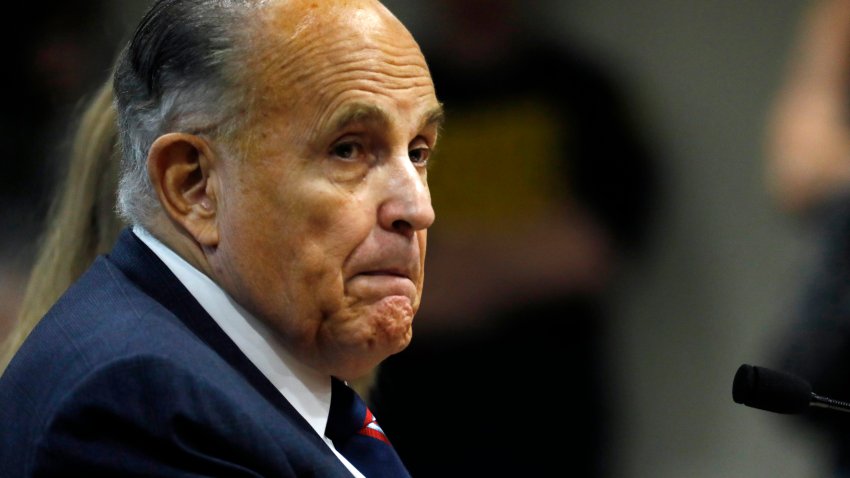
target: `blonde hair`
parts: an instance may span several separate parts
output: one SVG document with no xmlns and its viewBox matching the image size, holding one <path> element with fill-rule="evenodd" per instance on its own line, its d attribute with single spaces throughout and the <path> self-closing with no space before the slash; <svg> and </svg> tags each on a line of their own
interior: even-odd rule
<svg viewBox="0 0 850 478">
<path fill-rule="evenodd" d="M 59 191 L 52 204 L 37 256 L 27 285 L 18 320 L 0 350 L 0 373 L 4 369 L 29 334 L 57 299 L 86 269 L 97 255 L 111 248 L 122 226 L 114 210 L 118 165 L 116 117 L 113 105 L 112 85 L 110 80 L 93 97 L 81 118 L 72 142 L 67 173 Z"/>
</svg>

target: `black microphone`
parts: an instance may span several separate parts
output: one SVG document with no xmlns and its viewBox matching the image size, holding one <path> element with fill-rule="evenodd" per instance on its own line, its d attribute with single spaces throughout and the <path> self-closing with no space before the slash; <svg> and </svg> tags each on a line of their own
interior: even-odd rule
<svg viewBox="0 0 850 478">
<path fill-rule="evenodd" d="M 739 368 L 735 375 L 733 383 L 733 400 L 737 403 L 760 409 L 778 413 L 791 414 L 802 413 L 810 407 L 818 407 L 841 411 L 850 412 L 850 403 L 840 401 L 818 395 L 813 392 L 811 386 L 806 380 L 791 374 L 762 367 L 743 364 Z"/>
</svg>

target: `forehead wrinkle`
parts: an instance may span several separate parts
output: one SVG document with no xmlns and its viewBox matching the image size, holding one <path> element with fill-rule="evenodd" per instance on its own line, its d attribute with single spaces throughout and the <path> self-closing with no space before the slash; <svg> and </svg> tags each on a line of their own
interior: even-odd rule
<svg viewBox="0 0 850 478">
<path fill-rule="evenodd" d="M 336 83 L 342 83 L 350 80 L 366 82 L 380 82 L 393 89 L 404 88 L 421 85 L 431 85 L 430 74 L 426 64 L 421 59 L 421 55 L 411 56 L 407 58 L 397 58 L 393 64 L 384 58 L 377 58 L 366 53 L 364 54 L 352 55 L 337 62 L 331 71 L 315 67 L 305 72 L 305 76 L 313 76 L 316 80 L 308 81 L 312 85 L 317 86 L 320 91 Z"/>
<path fill-rule="evenodd" d="M 367 70 L 372 69 L 389 72 L 394 71 L 400 72 L 399 76 L 430 74 L 427 65 L 418 50 L 405 54 L 401 52 L 395 52 L 376 54 L 369 50 L 361 50 L 355 54 L 343 56 L 336 61 L 335 64 L 342 67 L 364 63 L 363 69 Z"/>
<path fill-rule="evenodd" d="M 338 73 L 314 83 L 316 92 L 320 96 L 327 96 L 327 92 L 332 91 L 340 86 L 344 89 L 358 88 L 366 90 L 374 91 L 378 88 L 391 91 L 397 91 L 420 88 L 427 88 L 432 86 L 432 82 L 421 75 L 414 75 L 401 77 L 380 72 L 364 72 L 358 69 Z"/>
<path fill-rule="evenodd" d="M 318 68 L 347 69 L 353 65 L 362 64 L 362 70 L 381 70 L 398 69 L 402 71 L 409 70 L 414 70 L 407 74 L 400 74 L 400 76 L 414 75 L 429 71 L 418 47 L 398 47 L 368 44 L 354 46 L 350 43 L 342 41 L 336 41 L 324 43 L 317 41 L 309 46 L 295 50 L 285 64 L 281 64 L 281 71 L 290 68 L 298 68 L 310 71 Z M 298 61 L 305 64 L 297 65 Z"/>
<path fill-rule="evenodd" d="M 300 88 L 309 89 L 310 94 L 300 94 L 299 87 L 290 92 L 293 99 L 292 106 L 319 99 L 325 105 L 317 115 L 316 124 L 324 124 L 323 119 L 331 116 L 338 106 L 344 105 L 346 93 L 358 91 L 382 95 L 390 91 L 422 90 L 418 93 L 414 92 L 417 97 L 433 96 L 433 83 L 426 67 L 417 65 L 406 67 L 389 67 L 384 64 L 376 65 L 368 60 L 359 60 L 346 65 L 336 65 L 334 70 L 328 74 L 320 67 L 300 73 Z"/>
<path fill-rule="evenodd" d="M 335 42 L 324 44 L 319 42 L 292 46 L 291 50 L 287 48 L 269 49 L 265 55 L 257 57 L 259 72 L 261 97 L 278 101 L 286 101 L 285 97 L 275 97 L 275 90 L 281 90 L 280 85 L 287 85 L 282 91 L 288 92 L 292 102 L 297 101 L 297 92 L 304 89 L 324 91 L 337 82 L 352 80 L 363 82 L 381 82 L 389 89 L 395 90 L 420 86 L 431 86 L 430 72 L 417 47 L 386 49 L 374 48 L 362 49 L 351 53 L 351 46 L 342 42 Z M 397 50 L 388 54 L 386 50 Z"/>
<path fill-rule="evenodd" d="M 303 59 L 313 57 L 321 57 L 314 52 L 326 47 L 320 44 L 308 44 L 300 45 L 284 44 L 262 48 L 263 52 L 253 55 L 253 60 L 249 66 L 259 79 L 259 83 L 265 88 L 274 88 L 280 85 L 294 85 L 299 77 L 303 77 L 310 71 L 320 66 L 314 61 L 310 62 Z"/>
</svg>

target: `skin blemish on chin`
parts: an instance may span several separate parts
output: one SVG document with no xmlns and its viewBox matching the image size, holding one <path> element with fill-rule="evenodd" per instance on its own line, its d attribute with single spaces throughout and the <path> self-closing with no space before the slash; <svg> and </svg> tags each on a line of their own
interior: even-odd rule
<svg viewBox="0 0 850 478">
<path fill-rule="evenodd" d="M 401 327 L 406 330 L 412 321 L 414 314 L 413 308 L 408 298 L 397 296 L 383 298 L 376 306 L 376 319 L 381 330 L 385 331 L 392 336 L 396 328 Z"/>
<path fill-rule="evenodd" d="M 376 308 L 374 317 L 375 325 L 375 329 L 378 335 L 378 341 L 385 340 L 390 343 L 396 342 L 398 346 L 396 351 L 400 351 L 408 345 L 412 330 L 412 323 L 414 315 L 414 310 L 408 298 L 396 296 L 388 297 L 383 299 L 375 305 Z"/>
</svg>

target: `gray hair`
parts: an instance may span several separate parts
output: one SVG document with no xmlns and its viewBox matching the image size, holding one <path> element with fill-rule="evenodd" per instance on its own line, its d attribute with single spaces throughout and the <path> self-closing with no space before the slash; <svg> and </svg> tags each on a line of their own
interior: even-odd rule
<svg viewBox="0 0 850 478">
<path fill-rule="evenodd" d="M 239 88 L 240 54 L 247 44 L 238 37 L 246 30 L 252 8 L 264 2 L 256 0 L 157 0 L 142 19 L 131 40 L 122 52 L 117 63 L 113 83 L 122 156 L 117 206 L 120 216 L 129 223 L 150 226 L 160 210 L 160 205 L 147 173 L 147 158 L 150 147 L 160 135 L 170 132 L 204 133 L 227 137 L 239 129 L 245 117 L 236 110 L 248 100 L 245 90 Z"/>
</svg>

